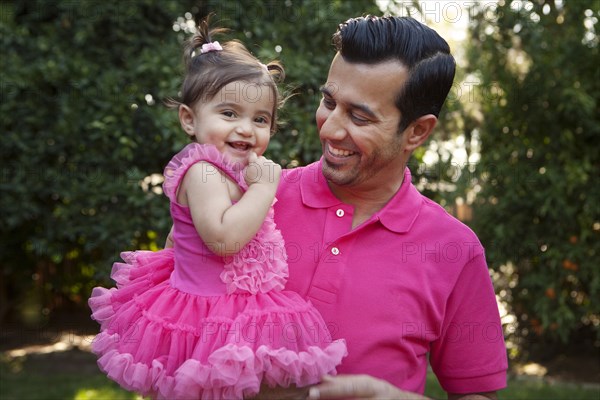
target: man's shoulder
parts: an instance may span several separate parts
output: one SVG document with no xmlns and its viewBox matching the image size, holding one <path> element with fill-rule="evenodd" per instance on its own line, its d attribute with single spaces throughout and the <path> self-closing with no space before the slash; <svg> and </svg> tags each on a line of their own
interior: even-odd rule
<svg viewBox="0 0 600 400">
<path fill-rule="evenodd" d="M 436 202 L 421 194 L 423 202 L 420 213 L 420 217 L 432 222 L 431 225 L 435 226 L 435 230 L 439 232 L 449 232 L 456 238 L 460 238 L 470 240 L 476 242 L 480 242 L 475 232 L 463 222 L 456 217 L 449 213 L 446 209 Z"/>
</svg>

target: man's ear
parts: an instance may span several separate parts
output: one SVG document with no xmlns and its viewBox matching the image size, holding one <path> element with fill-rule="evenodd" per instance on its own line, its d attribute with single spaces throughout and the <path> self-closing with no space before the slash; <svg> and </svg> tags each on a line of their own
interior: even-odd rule
<svg viewBox="0 0 600 400">
<path fill-rule="evenodd" d="M 428 138 L 437 124 L 437 118 L 432 114 L 428 114 L 423 116 L 422 116 L 412 122 L 404 133 L 406 135 L 405 142 L 405 149 L 411 152 L 423 144 Z"/>
<path fill-rule="evenodd" d="M 190 136 L 194 136 L 194 129 L 195 125 L 194 122 L 195 116 L 193 110 L 186 105 L 182 104 L 179 107 L 179 111 L 178 113 L 181 126 L 184 131 Z"/>
</svg>

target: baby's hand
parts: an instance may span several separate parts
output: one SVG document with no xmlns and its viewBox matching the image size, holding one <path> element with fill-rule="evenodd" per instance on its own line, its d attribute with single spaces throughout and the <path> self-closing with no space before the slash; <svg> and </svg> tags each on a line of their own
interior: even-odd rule
<svg viewBox="0 0 600 400">
<path fill-rule="evenodd" d="M 263 184 L 270 185 L 274 188 L 276 188 L 279 182 L 281 174 L 281 166 L 273 161 L 268 159 L 263 156 L 257 156 L 256 153 L 252 152 L 249 157 L 249 162 L 244 171 L 244 179 L 249 186 L 256 184 Z"/>
</svg>

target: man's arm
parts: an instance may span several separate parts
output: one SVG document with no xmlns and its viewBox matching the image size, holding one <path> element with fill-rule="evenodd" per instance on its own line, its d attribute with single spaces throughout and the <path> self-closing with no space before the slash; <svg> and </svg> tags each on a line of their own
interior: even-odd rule
<svg viewBox="0 0 600 400">
<path fill-rule="evenodd" d="M 172 225 L 169 233 L 166 239 L 165 243 L 164 248 L 172 248 L 174 243 L 173 240 L 173 227 Z"/>
</svg>

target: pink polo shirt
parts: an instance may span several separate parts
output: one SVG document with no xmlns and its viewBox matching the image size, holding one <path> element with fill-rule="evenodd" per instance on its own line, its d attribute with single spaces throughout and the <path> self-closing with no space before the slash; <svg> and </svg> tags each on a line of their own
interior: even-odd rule
<svg viewBox="0 0 600 400">
<path fill-rule="evenodd" d="M 285 238 L 290 274 L 287 289 L 296 291 L 312 302 L 322 314 L 334 338 L 346 338 L 349 354 L 338 369 L 339 374 L 368 374 L 388 381 L 402 389 L 422 393 L 425 386 L 428 358 L 445 391 L 459 393 L 497 390 L 506 387 L 507 358 L 497 305 L 482 246 L 474 233 L 466 226 L 445 212 L 443 208 L 420 194 L 412 184 L 410 172 L 406 168 L 404 183 L 387 205 L 369 220 L 352 230 L 353 207 L 340 202 L 330 191 L 321 173 L 321 162 L 308 166 L 284 171 L 277 196 L 275 219 Z"/>
</svg>

